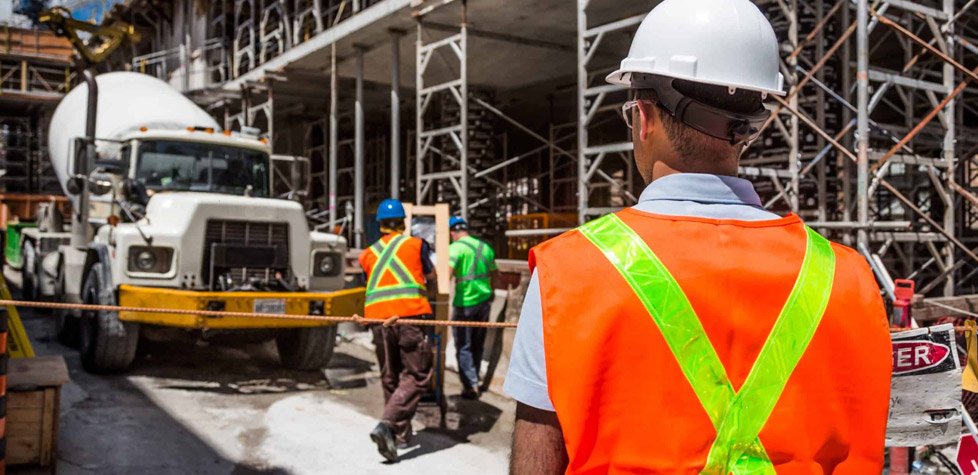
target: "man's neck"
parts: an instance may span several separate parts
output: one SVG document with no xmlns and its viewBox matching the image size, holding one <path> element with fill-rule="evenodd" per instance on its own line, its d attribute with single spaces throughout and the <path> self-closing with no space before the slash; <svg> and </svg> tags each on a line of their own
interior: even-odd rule
<svg viewBox="0 0 978 475">
<path fill-rule="evenodd" d="M 681 173 L 694 173 L 731 176 L 737 177 L 739 170 L 737 161 L 711 162 L 703 160 L 697 160 L 677 166 L 671 164 L 664 161 L 656 162 L 653 166 L 651 175 L 651 181 L 654 181 L 665 176 Z"/>
</svg>

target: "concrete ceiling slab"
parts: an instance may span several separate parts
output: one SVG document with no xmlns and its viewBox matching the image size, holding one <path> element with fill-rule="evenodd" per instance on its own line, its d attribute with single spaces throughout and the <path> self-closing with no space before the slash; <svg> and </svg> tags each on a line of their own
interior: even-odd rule
<svg viewBox="0 0 978 475">
<path fill-rule="evenodd" d="M 467 15 L 470 30 L 468 49 L 468 72 L 470 86 L 508 90 L 515 89 L 574 75 L 577 67 L 577 8 L 574 0 L 469 0 Z M 390 9 L 388 3 L 402 0 L 388 0 L 369 8 L 389 8 L 389 13 L 354 31 L 350 31 L 335 41 L 340 77 L 355 78 L 356 48 L 364 48 L 364 77 L 366 81 L 390 85 L 392 63 L 391 30 L 404 31 L 400 41 L 401 86 L 408 89 L 415 87 L 417 20 L 411 16 L 411 8 Z M 658 1 L 652 0 L 625 2 L 614 0 L 592 0 L 587 12 L 589 28 L 649 11 Z M 327 45 L 289 58 L 276 71 L 287 76 L 292 71 L 329 73 L 332 46 Z M 451 34 L 448 30 L 461 22 L 460 2 L 437 9 L 424 17 L 424 22 L 433 25 L 425 30 L 425 43 Z M 627 51 L 632 31 L 623 31 L 606 36 L 593 63 L 597 68 L 616 64 Z M 449 48 L 438 52 L 431 62 L 425 78 L 426 83 L 431 84 L 457 77 L 457 60 Z M 321 86 L 328 91 L 328 80 Z"/>
</svg>

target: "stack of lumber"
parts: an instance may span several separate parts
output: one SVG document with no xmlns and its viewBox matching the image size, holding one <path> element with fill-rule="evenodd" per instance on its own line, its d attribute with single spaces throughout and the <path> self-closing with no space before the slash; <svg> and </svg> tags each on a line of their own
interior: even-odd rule
<svg viewBox="0 0 978 475">
<path fill-rule="evenodd" d="M 3 26 L 0 29 L 0 56 L 6 56 L 19 57 L 24 59 L 37 58 L 66 63 L 70 63 L 73 53 L 73 47 L 67 39 L 55 36 L 51 31 L 35 29 L 27 29 Z"/>
</svg>

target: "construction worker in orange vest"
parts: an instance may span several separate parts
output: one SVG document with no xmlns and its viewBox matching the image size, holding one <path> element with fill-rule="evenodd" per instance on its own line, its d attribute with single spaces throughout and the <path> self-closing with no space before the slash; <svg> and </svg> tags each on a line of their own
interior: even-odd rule
<svg viewBox="0 0 978 475">
<path fill-rule="evenodd" d="M 386 320 L 393 317 L 419 319 L 430 318 L 432 313 L 426 281 L 435 282 L 436 275 L 431 256 L 431 249 L 427 242 L 418 238 L 405 236 L 405 210 L 400 200 L 387 199 L 378 207 L 377 218 L 384 236 L 360 254 L 359 261 L 365 273 L 366 285 L 365 319 Z M 398 462 L 398 449 L 408 446 L 411 436 L 411 422 L 422 396 L 426 391 L 433 375 L 433 354 L 425 332 L 421 327 L 413 325 L 373 325 L 372 329 L 384 393 L 385 407 L 382 420 L 369 434 L 381 455 L 391 462 Z"/>
<path fill-rule="evenodd" d="M 852 249 L 826 241 L 793 214 L 781 217 L 765 210 L 750 182 L 737 178 L 739 157 L 771 114 L 761 103 L 767 94 L 784 95 L 779 65 L 779 45 L 770 23 L 750 0 L 664 0 L 642 21 L 628 56 L 607 80 L 630 89 L 622 114 L 632 131 L 636 166 L 648 185 L 635 206 L 590 222 L 532 249 L 529 262 L 533 271 L 521 315 L 504 390 L 518 401 L 510 472 L 519 475 L 626 473 L 741 475 L 752 474 L 878 474 L 882 472 L 891 367 L 891 351 L 887 320 L 877 284 L 867 262 Z"/>
</svg>

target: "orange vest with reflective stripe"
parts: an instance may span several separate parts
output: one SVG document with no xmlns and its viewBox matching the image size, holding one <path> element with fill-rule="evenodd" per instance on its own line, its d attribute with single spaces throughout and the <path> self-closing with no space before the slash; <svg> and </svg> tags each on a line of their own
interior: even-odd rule
<svg viewBox="0 0 978 475">
<path fill-rule="evenodd" d="M 406 317 L 430 314 L 432 311 L 426 295 L 425 281 L 421 259 L 422 240 L 418 238 L 401 236 L 401 234 L 387 234 L 360 254 L 359 261 L 368 278 L 366 296 L 365 319 L 385 319 L 395 316 Z"/>
<path fill-rule="evenodd" d="M 548 387 L 562 430 L 569 458 L 568 473 L 616 473 L 700 474 L 718 433 L 648 311 L 609 259 L 579 231 L 572 231 L 532 249 L 529 264 L 537 271 L 540 283 Z M 777 474 L 819 474 L 858 475 L 881 473 L 892 360 L 888 325 L 878 286 L 865 260 L 852 249 L 832 244 L 836 260 L 831 293 L 822 319 L 758 436 Z M 793 215 L 778 220 L 751 222 L 663 216 L 627 209 L 616 215 L 652 249 L 688 298 L 735 390 L 739 392 L 796 281 L 806 251 L 806 231 L 799 218 Z"/>
</svg>

